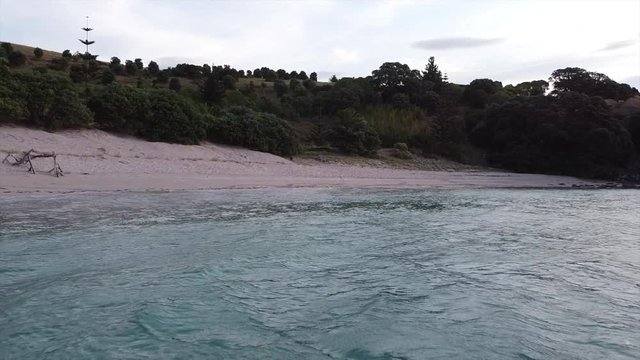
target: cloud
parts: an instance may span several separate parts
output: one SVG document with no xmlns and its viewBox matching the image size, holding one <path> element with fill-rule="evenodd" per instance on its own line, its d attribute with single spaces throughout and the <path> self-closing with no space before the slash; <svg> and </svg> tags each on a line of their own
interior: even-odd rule
<svg viewBox="0 0 640 360">
<path fill-rule="evenodd" d="M 359 55 L 357 51 L 353 50 L 348 50 L 341 48 L 334 48 L 331 53 L 332 55 L 332 59 L 334 62 L 346 64 L 349 63 L 354 63 L 359 61 Z"/>
<path fill-rule="evenodd" d="M 610 51 L 635 45 L 637 41 L 636 39 L 630 39 L 632 40 L 627 40 L 612 42 L 608 43 L 605 47 L 602 48 L 598 51 Z"/>
<path fill-rule="evenodd" d="M 492 45 L 504 41 L 504 38 L 484 38 L 462 37 L 452 37 L 450 38 L 440 38 L 418 41 L 412 43 L 412 47 L 429 50 L 438 49 L 442 50 L 443 49 L 470 48 Z"/>
</svg>

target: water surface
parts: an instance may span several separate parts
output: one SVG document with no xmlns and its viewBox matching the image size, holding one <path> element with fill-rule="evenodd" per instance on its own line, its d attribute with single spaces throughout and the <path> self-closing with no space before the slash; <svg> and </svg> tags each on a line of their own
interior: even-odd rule
<svg viewBox="0 0 640 360">
<path fill-rule="evenodd" d="M 270 190 L 39 195 L 12 195 L 0 197 L 0 359 L 138 358 L 289 359 L 426 359 L 473 358 L 496 359 L 640 359 L 640 193 L 633 191 L 483 190 L 443 191 Z"/>
</svg>

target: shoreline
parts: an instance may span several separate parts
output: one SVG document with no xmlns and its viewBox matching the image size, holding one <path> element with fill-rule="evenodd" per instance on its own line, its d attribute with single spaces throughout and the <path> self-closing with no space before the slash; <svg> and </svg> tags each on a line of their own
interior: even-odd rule
<svg viewBox="0 0 640 360">
<path fill-rule="evenodd" d="M 239 148 L 206 143 L 199 145 L 184 145 L 148 142 L 130 137 L 121 137 L 97 130 L 77 130 L 54 133 L 18 127 L 0 126 L 0 153 L 3 159 L 8 151 L 24 151 L 32 148 L 41 151 L 55 151 L 65 175 L 59 178 L 45 172 L 52 167 L 52 159 L 39 159 L 34 162 L 36 174 L 27 173 L 27 168 L 0 163 L 0 194 L 123 191 L 161 191 L 284 188 L 424 189 L 553 189 L 610 188 L 622 187 L 615 183 L 564 176 L 514 173 L 469 166 L 439 159 L 420 159 L 390 164 L 380 160 L 363 158 L 307 156 L 297 157 L 293 161 L 270 154 Z"/>
</svg>

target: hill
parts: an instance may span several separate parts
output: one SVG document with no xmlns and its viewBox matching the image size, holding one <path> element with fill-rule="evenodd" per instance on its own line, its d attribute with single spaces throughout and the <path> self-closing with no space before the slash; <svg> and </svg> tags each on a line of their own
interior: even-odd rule
<svg viewBox="0 0 640 360">
<path fill-rule="evenodd" d="M 498 80 L 479 78 L 467 85 L 451 84 L 442 75 L 433 57 L 429 58 L 423 72 L 398 62 L 385 62 L 368 77 L 335 79 L 330 83 L 318 82 L 315 73 L 261 67 L 251 70 L 240 70 L 227 65 L 222 66 L 183 64 L 161 70 L 153 60 L 145 64 L 142 59 L 124 60 L 112 56 L 109 62 L 96 61 L 92 56 L 46 51 L 39 60 L 29 53 L 25 58 L 16 53 L 33 52 L 33 48 L 20 45 L 10 47 L 3 44 L 5 51 L 0 69 L 0 121 L 51 130 L 86 127 L 140 137 L 146 140 L 193 144 L 206 140 L 289 156 L 303 152 L 318 151 L 376 158 L 387 153 L 397 158 L 442 157 L 471 164 L 487 165 L 519 172 L 536 172 L 611 179 L 634 176 L 640 145 L 640 112 L 637 102 L 638 91 L 626 84 L 620 84 L 601 74 L 571 67 L 556 70 L 549 76 L 555 90 L 547 95 L 550 84 L 544 79 L 503 86 Z"/>
</svg>

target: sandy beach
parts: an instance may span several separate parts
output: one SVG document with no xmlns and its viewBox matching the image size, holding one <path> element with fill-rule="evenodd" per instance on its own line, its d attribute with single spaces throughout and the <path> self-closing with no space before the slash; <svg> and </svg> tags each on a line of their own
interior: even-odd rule
<svg viewBox="0 0 640 360">
<path fill-rule="evenodd" d="M 56 177 L 46 172 L 52 168 L 52 158 L 35 159 L 36 174 L 28 173 L 25 166 L 0 165 L 0 193 L 39 192 L 182 190 L 275 187 L 424 188 L 566 188 L 601 185 L 604 183 L 570 177 L 529 174 L 518 174 L 471 167 L 444 160 L 426 159 L 412 168 L 388 164 L 382 161 L 363 159 L 351 162 L 312 156 L 297 157 L 292 160 L 265 153 L 239 148 L 206 143 L 194 146 L 149 142 L 129 137 L 121 137 L 97 130 L 77 130 L 54 133 L 18 127 L 2 126 L 0 130 L 0 155 L 2 159 L 10 152 L 18 152 L 33 149 L 45 152 L 55 152 L 64 173 L 64 177 Z"/>
</svg>

